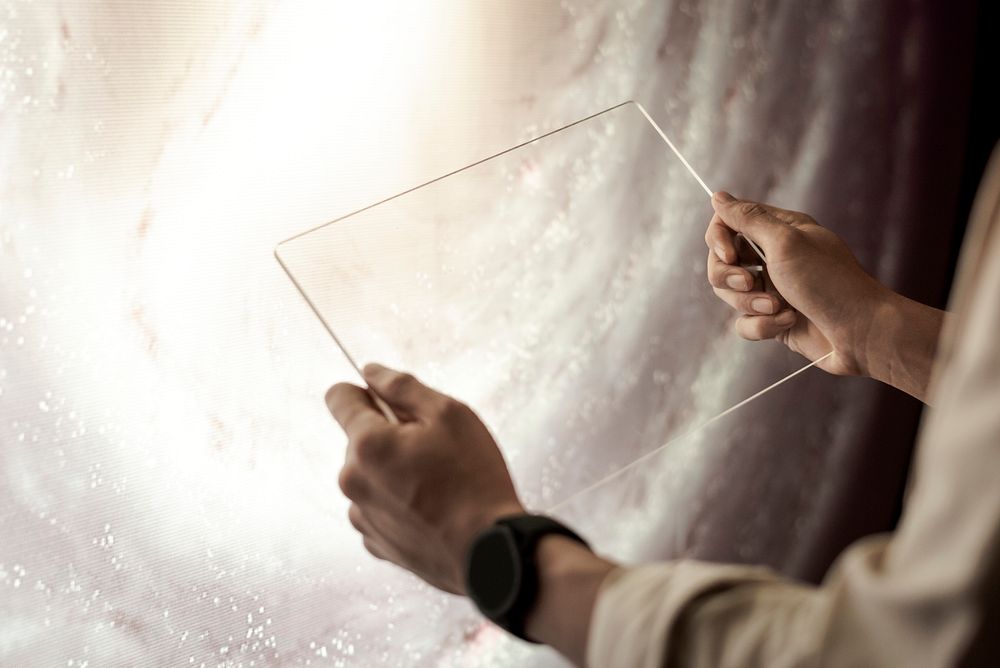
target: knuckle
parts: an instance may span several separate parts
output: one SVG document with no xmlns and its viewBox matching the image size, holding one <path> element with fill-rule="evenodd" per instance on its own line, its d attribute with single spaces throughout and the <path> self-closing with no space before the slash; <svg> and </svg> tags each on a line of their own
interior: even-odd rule
<svg viewBox="0 0 1000 668">
<path fill-rule="evenodd" d="M 364 523 L 362 511 L 356 503 L 352 503 L 349 508 L 348 513 L 348 518 L 351 525 L 360 533 L 364 534 Z"/>
<path fill-rule="evenodd" d="M 359 461 L 365 463 L 379 463 L 384 459 L 389 449 L 389 443 L 387 439 L 381 435 L 370 431 L 361 434 L 355 438 L 352 444 Z"/>
<path fill-rule="evenodd" d="M 718 264 L 710 264 L 708 275 L 709 282 L 716 290 L 724 290 L 729 289 L 725 282 L 726 269 L 723 265 L 721 268 Z"/>
<path fill-rule="evenodd" d="M 440 416 L 442 420 L 448 422 L 462 419 L 468 415 L 471 411 L 464 403 L 452 398 L 447 398 L 442 403 L 440 409 Z"/>
<path fill-rule="evenodd" d="M 354 466 L 346 465 L 342 468 L 338 478 L 338 483 L 341 490 L 345 496 L 353 501 L 361 500 L 364 497 L 367 486 L 363 476 Z"/>
<path fill-rule="evenodd" d="M 382 551 L 378 547 L 374 540 L 367 536 L 363 536 L 363 544 L 367 552 L 368 552 L 374 557 L 381 560 L 384 559 Z"/>
<path fill-rule="evenodd" d="M 714 288 L 721 288 L 722 286 L 720 273 L 712 263 L 710 258 L 709 260 L 706 273 L 709 284 Z"/>
<path fill-rule="evenodd" d="M 794 228 L 786 225 L 777 226 L 770 244 L 772 254 L 776 253 L 779 257 L 787 255 L 792 252 L 797 240 L 797 234 Z"/>
<path fill-rule="evenodd" d="M 416 378 L 411 373 L 400 373 L 388 381 L 387 386 L 387 390 L 390 394 L 399 395 L 408 391 L 416 382 Z"/>
<path fill-rule="evenodd" d="M 765 215 L 767 212 L 761 204 L 754 202 L 742 202 L 739 206 L 739 210 L 742 215 L 747 218 L 753 218 Z"/>
</svg>

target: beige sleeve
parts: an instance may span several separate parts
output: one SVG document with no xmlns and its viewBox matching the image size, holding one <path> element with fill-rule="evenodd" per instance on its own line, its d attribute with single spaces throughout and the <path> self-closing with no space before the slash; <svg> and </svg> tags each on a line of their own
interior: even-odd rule
<svg viewBox="0 0 1000 668">
<path fill-rule="evenodd" d="M 612 572 L 604 582 L 592 618 L 587 657 L 589 666 L 643 667 L 656 668 L 667 664 L 668 653 L 680 665 L 724 665 L 723 656 L 731 656 L 733 664 L 752 665 L 752 658 L 761 655 L 749 643 L 767 642 L 766 626 L 785 626 L 805 606 L 813 604 L 813 591 L 779 579 L 764 569 L 687 561 L 680 561 L 632 568 L 620 568 Z M 767 619 L 755 617 L 750 624 L 734 622 L 733 616 L 744 615 L 765 605 L 769 611 Z M 729 610 L 711 609 L 704 605 L 724 601 Z M 764 665 L 773 664 L 778 653 L 770 651 Z M 715 638 L 698 633 L 698 629 L 707 629 Z M 791 646 L 783 653 L 790 657 Z M 734 631 L 743 637 L 734 638 Z M 785 627 L 782 635 L 792 629 Z M 723 622 L 729 629 L 720 628 Z"/>
<path fill-rule="evenodd" d="M 728 666 L 921 665 L 926 653 L 904 651 L 886 636 L 890 626 L 897 624 L 868 602 L 854 600 L 859 593 L 864 597 L 869 579 L 874 577 L 884 560 L 888 537 L 877 536 L 855 545 L 839 564 L 834 577 L 820 588 L 788 581 L 765 569 L 689 561 L 674 562 L 616 570 L 603 584 L 592 620 L 587 663 L 593 667 Z"/>
<path fill-rule="evenodd" d="M 587 657 L 591 667 L 718 666 L 893 666 L 1000 665 L 1000 460 L 1000 155 L 995 154 L 978 196 L 964 250 L 958 280 L 931 390 L 934 407 L 922 426 L 902 521 L 894 534 L 867 538 L 846 549 L 821 587 L 792 583 L 762 569 L 684 561 L 614 570 L 602 586 L 591 620 Z"/>
</svg>

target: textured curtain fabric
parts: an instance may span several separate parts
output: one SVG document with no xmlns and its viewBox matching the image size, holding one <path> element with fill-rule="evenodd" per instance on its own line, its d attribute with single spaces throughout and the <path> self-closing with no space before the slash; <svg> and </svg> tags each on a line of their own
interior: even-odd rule
<svg viewBox="0 0 1000 668">
<path fill-rule="evenodd" d="M 554 126 L 589 108 L 600 108 L 632 96 L 643 103 L 713 188 L 807 212 L 845 239 L 869 273 L 909 297 L 943 308 L 947 296 L 952 248 L 965 223 L 956 214 L 972 82 L 976 14 L 974 4 L 946 7 L 934 2 L 843 2 L 801 3 L 654 2 L 569 4 L 564 13 L 539 11 L 529 21 L 493 14 L 481 47 L 494 54 L 487 69 L 514 90 L 503 123 Z M 621 556 L 637 560 L 683 556 L 769 565 L 790 576 L 817 582 L 837 554 L 857 537 L 891 528 L 896 521 L 921 408 L 914 399 L 869 380 L 834 378 L 815 372 L 804 376 L 715 427 L 694 446 L 701 467 L 690 467 L 690 452 L 667 453 L 642 477 L 642 494 L 619 493 L 614 513 L 628 527 L 607 532 L 609 544 L 628 543 Z M 774 345 L 772 361 L 743 361 L 742 386 L 732 392 L 740 398 L 765 385 L 788 360 L 778 346 Z M 587 521 L 593 510 L 578 508 L 575 516 Z M 474 96 L 459 96 L 458 104 L 474 105 Z M 434 102 L 417 101 L 417 115 Z"/>
<path fill-rule="evenodd" d="M 507 640 L 465 603 L 428 589 L 364 554 L 334 483 L 345 443 L 321 403 L 328 385 L 356 377 L 272 260 L 273 245 L 288 236 L 627 99 L 641 101 L 712 187 L 806 211 L 845 238 L 872 274 L 912 298 L 943 305 L 968 106 L 974 27 L 973 7 L 931 1 L 699 2 L 691 0 L 408 2 L 120 2 L 6 3 L 0 30 L 0 665 L 519 665 L 560 663 L 554 654 Z M 566 510 L 603 553 L 629 561 L 688 557 L 769 565 L 797 579 L 818 580 L 844 545 L 895 522 L 920 410 L 918 403 L 869 380 L 830 378 L 813 369 Z M 733 387 L 691 387 L 722 405 L 753 393 L 798 362 L 772 341 L 760 357 L 730 359 Z"/>
<path fill-rule="evenodd" d="M 684 2 L 663 9 L 659 46 L 647 69 L 662 68 L 662 79 L 647 82 L 642 93 L 659 102 L 667 127 L 676 127 L 715 187 L 807 212 L 845 238 L 865 268 L 886 284 L 912 298 L 943 307 L 948 282 L 949 248 L 955 228 L 957 186 L 961 173 L 972 66 L 973 10 L 931 2 L 699 4 L 694 12 L 684 12 Z M 702 496 L 694 512 L 701 530 L 694 536 L 656 546 L 665 557 L 679 550 L 704 558 L 767 563 L 790 575 L 815 581 L 844 546 L 856 538 L 894 525 L 920 409 L 914 400 L 873 382 L 812 376 L 750 429 L 736 439 L 740 446 L 720 456 L 706 488 L 720 491 Z M 763 511 L 769 520 L 753 522 L 752 536 L 745 526 Z"/>
</svg>

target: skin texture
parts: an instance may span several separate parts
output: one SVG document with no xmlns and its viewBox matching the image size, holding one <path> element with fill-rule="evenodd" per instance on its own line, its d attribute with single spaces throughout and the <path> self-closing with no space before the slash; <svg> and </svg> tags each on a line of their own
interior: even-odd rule
<svg viewBox="0 0 1000 668">
<path fill-rule="evenodd" d="M 338 479 L 342 491 L 352 502 L 348 515 L 353 526 L 364 536 L 365 547 L 375 556 L 403 566 L 436 587 L 452 593 L 464 594 L 464 558 L 475 536 L 500 516 L 524 512 L 501 454 L 487 428 L 467 406 L 420 383 L 413 376 L 373 364 L 364 368 L 365 381 L 401 416 L 401 425 L 390 425 L 364 389 L 344 383 L 333 386 L 325 397 L 330 410 L 349 438 L 345 462 Z"/>
<path fill-rule="evenodd" d="M 740 313 L 735 325 L 738 335 L 750 340 L 776 339 L 812 361 L 834 349 L 836 354 L 821 364 L 826 371 L 839 375 L 859 375 L 864 372 L 858 346 L 869 336 L 878 304 L 886 299 L 888 291 L 863 270 L 843 241 L 805 214 L 756 203 L 739 201 L 720 193 L 713 197 L 714 215 L 705 234 L 709 248 L 707 274 L 716 295 Z M 795 308 L 783 307 L 773 294 L 751 290 L 752 276 L 737 265 L 735 232 L 740 232 L 757 242 L 766 255 L 769 275 L 778 292 Z"/>
<path fill-rule="evenodd" d="M 738 334 L 749 340 L 775 339 L 812 361 L 833 350 L 835 354 L 819 365 L 831 374 L 871 376 L 926 402 L 930 373 L 945 312 L 918 303 L 892 292 L 864 271 L 842 239 L 805 214 L 732 197 L 722 191 L 713 196 L 714 215 L 704 236 L 708 247 L 707 276 L 717 296 L 741 314 L 734 325 Z M 755 241 L 767 257 L 768 274 L 778 292 L 790 306 L 783 305 L 773 294 L 753 290 L 752 275 L 738 265 L 735 233 L 741 233 Z"/>
<path fill-rule="evenodd" d="M 352 502 L 348 512 L 351 523 L 362 535 L 365 547 L 374 556 L 397 564 L 444 591 L 465 595 L 464 568 L 467 552 L 476 535 L 500 517 L 525 511 L 516 494 L 508 469 L 493 437 L 472 410 L 456 400 L 427 387 L 411 375 L 371 363 L 363 371 L 366 382 L 393 408 L 402 422 L 391 426 L 363 388 L 344 383 L 333 386 L 325 398 L 331 413 L 348 435 L 347 455 L 338 480 L 342 491 Z M 601 580 L 615 566 L 575 542 L 558 536 L 543 537 L 536 553 L 540 582 L 539 597 L 525 629 L 530 636 L 551 645 L 579 665 L 583 665 L 590 615 Z"/>
<path fill-rule="evenodd" d="M 328 408 L 349 437 L 346 458 L 338 481 L 343 492 L 352 502 L 348 515 L 370 554 L 401 566 L 446 592 L 465 595 L 464 569 L 467 552 L 477 534 L 501 516 L 524 512 L 499 448 L 483 422 L 464 404 L 426 386 L 410 375 L 372 363 L 363 370 L 368 385 L 395 410 L 402 423 L 392 426 L 374 404 L 368 390 L 349 384 L 336 384 L 326 395 Z M 813 361 L 831 350 L 836 351 L 821 367 L 837 375 L 869 375 L 924 399 L 944 313 L 898 296 L 866 274 L 842 240 L 806 215 L 717 193 L 713 198 L 715 213 L 706 232 L 708 279 L 719 298 L 739 313 L 735 330 L 747 340 L 775 339 Z M 541 539 L 536 555 L 540 593 L 525 625 L 528 635 L 557 649 L 577 665 L 584 665 L 590 619 L 602 580 L 616 566 L 577 543 L 557 535 Z M 738 231 L 756 242 L 766 254 L 769 277 L 783 299 L 754 289 L 752 276 L 738 264 L 735 236 Z"/>
</svg>

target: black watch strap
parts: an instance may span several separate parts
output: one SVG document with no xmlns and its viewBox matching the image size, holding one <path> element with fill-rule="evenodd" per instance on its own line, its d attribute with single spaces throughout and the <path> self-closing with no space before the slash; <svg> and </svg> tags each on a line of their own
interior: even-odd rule
<svg viewBox="0 0 1000 668">
<path fill-rule="evenodd" d="M 492 526 L 480 533 L 470 550 L 466 573 L 469 595 L 484 614 L 495 623 L 511 633 L 529 642 L 537 642 L 527 636 L 524 628 L 527 616 L 536 601 L 538 590 L 538 575 L 536 561 L 537 544 L 546 535 L 562 535 L 589 547 L 581 537 L 564 525 L 549 517 L 541 515 L 521 514 L 497 519 Z M 483 591 L 492 586 L 502 587 L 508 590 Z M 494 585 L 491 581 L 494 575 L 503 583 Z"/>
</svg>

